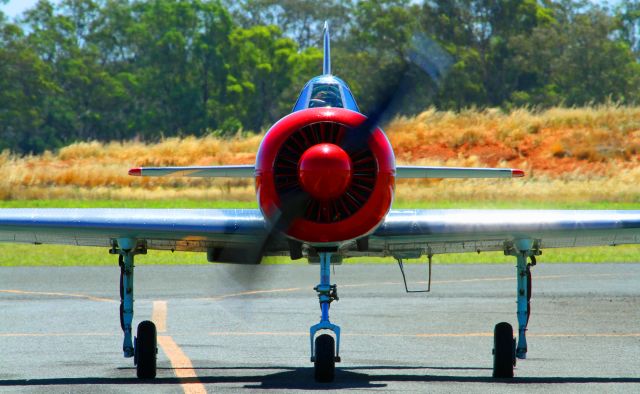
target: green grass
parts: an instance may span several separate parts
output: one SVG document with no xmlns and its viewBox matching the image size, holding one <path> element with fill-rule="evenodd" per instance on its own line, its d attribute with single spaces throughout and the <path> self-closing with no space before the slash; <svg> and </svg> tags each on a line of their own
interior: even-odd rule
<svg viewBox="0 0 640 394">
<path fill-rule="evenodd" d="M 117 259 L 104 248 L 46 245 L 0 244 L 0 266 L 69 266 L 92 265 L 117 265 Z M 256 202 L 172 200 L 152 200 L 148 201 L 134 200 L 14 200 L 12 201 L 0 201 L 0 208 L 69 208 L 73 207 L 82 208 L 239 208 L 257 208 Z M 638 204 L 611 202 L 563 202 L 559 203 L 530 201 L 499 201 L 491 203 L 473 201 L 459 202 L 440 201 L 436 202 L 421 203 L 399 200 L 394 203 L 394 208 L 463 208 L 530 209 L 639 209 Z M 547 249 L 539 259 L 540 262 L 556 263 L 583 262 L 640 262 L 640 247 L 632 245 L 613 247 L 593 247 L 562 249 Z M 137 265 L 150 264 L 170 265 L 179 264 L 207 264 L 205 253 L 200 253 L 155 251 L 150 250 L 146 256 L 138 256 L 136 260 Z M 505 256 L 500 252 L 487 252 L 479 254 L 473 253 L 442 255 L 434 256 L 434 264 L 477 264 L 514 263 L 514 258 Z M 356 258 L 346 260 L 345 263 L 394 263 L 392 258 Z M 270 264 L 301 263 L 282 257 L 267 257 L 263 263 Z M 426 261 L 422 259 L 418 261 L 408 261 L 408 263 Z"/>
<path fill-rule="evenodd" d="M 96 266 L 117 265 L 116 257 L 108 253 L 108 249 L 102 248 L 56 245 L 0 244 L 0 266 Z M 538 261 L 542 263 L 572 263 L 587 262 L 592 263 L 615 262 L 623 263 L 640 261 L 640 248 L 635 245 L 625 245 L 614 247 L 590 247 L 571 249 L 546 249 Z M 149 250 L 147 255 L 136 256 L 136 265 L 188 265 L 207 264 L 205 253 L 181 252 L 176 252 Z M 515 264 L 514 257 L 504 256 L 502 252 L 484 252 L 479 254 L 473 253 L 438 255 L 434 256 L 434 264 Z M 359 258 L 346 259 L 344 264 L 355 264 L 359 263 L 378 264 L 394 263 L 393 258 L 381 258 L 363 257 Z M 266 257 L 263 264 L 306 264 L 306 260 L 293 261 L 285 257 Z M 407 260 L 406 263 L 426 263 L 426 257 L 418 260 Z"/>
<path fill-rule="evenodd" d="M 257 202 L 253 201 L 237 201 L 215 200 L 207 201 L 179 199 L 177 200 L 14 200 L 0 201 L 0 208 L 174 208 L 178 209 L 187 208 L 216 208 L 220 209 L 227 208 L 257 208 Z"/>
</svg>

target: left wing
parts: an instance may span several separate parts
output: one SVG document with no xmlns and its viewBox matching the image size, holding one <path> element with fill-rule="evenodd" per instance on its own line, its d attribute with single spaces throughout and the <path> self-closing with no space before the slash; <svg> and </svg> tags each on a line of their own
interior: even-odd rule
<svg viewBox="0 0 640 394">
<path fill-rule="evenodd" d="M 509 250 L 519 240 L 531 240 L 534 249 L 605 245 L 636 244 L 640 243 L 640 211 L 624 210 L 448 210 L 391 210 L 383 223 L 369 238 L 369 254 L 386 255 L 405 258 L 433 254 Z M 356 251 L 349 255 L 358 255 Z"/>
<path fill-rule="evenodd" d="M 262 243 L 268 234 L 263 216 L 258 210 L 237 209 L 0 209 L 0 242 L 9 242 L 43 244 L 65 244 L 83 246 L 97 246 L 110 247 L 113 240 L 120 238 L 130 238 L 145 242 L 147 248 L 186 251 L 205 251 L 209 248 L 226 248 L 236 250 Z M 281 248 L 277 239 L 271 244 L 274 250 Z"/>
</svg>

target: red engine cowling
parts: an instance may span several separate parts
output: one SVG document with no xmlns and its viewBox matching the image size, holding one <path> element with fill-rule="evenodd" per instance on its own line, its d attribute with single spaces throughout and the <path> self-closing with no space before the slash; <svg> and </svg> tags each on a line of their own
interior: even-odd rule
<svg viewBox="0 0 640 394">
<path fill-rule="evenodd" d="M 295 112 L 278 121 L 266 134 L 259 148 L 256 164 L 256 190 L 261 211 L 272 224 L 288 213 L 293 215 L 281 229 L 290 237 L 309 243 L 338 243 L 367 235 L 380 224 L 389 210 L 393 199 L 395 179 L 395 158 L 390 144 L 384 133 L 378 127 L 373 131 L 364 146 L 345 150 L 340 146 L 344 136 L 366 119 L 363 114 L 340 108 L 313 108 Z"/>
</svg>

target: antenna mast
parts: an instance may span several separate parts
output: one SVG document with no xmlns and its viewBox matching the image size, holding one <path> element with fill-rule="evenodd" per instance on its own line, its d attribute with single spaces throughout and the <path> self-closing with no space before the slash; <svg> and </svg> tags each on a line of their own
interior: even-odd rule
<svg viewBox="0 0 640 394">
<path fill-rule="evenodd" d="M 324 42 L 324 48 L 323 71 L 323 75 L 330 75 L 331 73 L 330 45 L 329 25 L 328 21 L 325 21 L 323 30 Z"/>
</svg>

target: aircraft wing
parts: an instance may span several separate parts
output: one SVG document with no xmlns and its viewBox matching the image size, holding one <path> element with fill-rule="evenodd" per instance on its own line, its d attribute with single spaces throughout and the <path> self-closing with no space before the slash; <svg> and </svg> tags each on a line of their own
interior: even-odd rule
<svg viewBox="0 0 640 394">
<path fill-rule="evenodd" d="M 43 244 L 64 244 L 82 246 L 94 246 L 111 247 L 112 240 L 120 238 L 131 238 L 146 242 L 147 249 L 155 249 L 189 251 L 206 251 L 209 247 L 226 248 L 234 250 L 261 243 L 266 239 L 267 233 L 264 219 L 259 210 L 237 209 L 0 209 L 0 242 L 9 242 Z"/>
<path fill-rule="evenodd" d="M 383 223 L 369 238 L 369 250 L 360 252 L 353 248 L 342 249 L 347 256 L 367 255 L 409 258 L 429 254 L 434 254 L 506 250 L 518 239 L 531 239 L 535 249 L 605 245 L 640 244 L 640 211 L 622 210 L 446 210 L 391 210 Z M 38 209 L 0 209 L 0 242 L 111 247 L 113 239 L 132 238 L 145 242 L 147 249 L 186 251 L 205 251 L 211 247 L 237 254 L 264 243 L 268 236 L 264 219 L 259 210 L 243 209 Z M 286 239 L 273 238 L 267 243 L 266 254 L 289 254 Z"/>
<path fill-rule="evenodd" d="M 503 168 L 485 168 L 463 167 L 412 166 L 404 166 L 400 165 L 396 167 L 396 178 L 401 179 L 424 178 L 422 179 L 435 178 L 459 178 L 463 179 L 472 178 L 511 178 L 524 176 L 524 171 L 519 169 Z"/>
<path fill-rule="evenodd" d="M 235 166 L 198 166 L 176 167 L 140 167 L 130 169 L 128 173 L 132 176 L 147 176 L 162 177 L 166 176 L 203 177 L 224 177 L 247 178 L 253 178 L 255 175 L 255 169 L 253 165 L 237 165 Z"/>
<path fill-rule="evenodd" d="M 527 239 L 533 241 L 533 249 L 605 245 L 636 244 L 640 243 L 640 211 L 630 210 L 447 210 L 391 210 L 383 223 L 369 238 L 369 254 L 409 258 L 427 254 L 491 251 L 498 251 L 508 249 L 518 240 Z"/>
<path fill-rule="evenodd" d="M 396 177 L 405 179 L 414 178 L 507 178 L 520 177 L 524 176 L 524 172 L 518 169 L 500 168 L 445 167 L 429 166 L 403 166 L 401 165 L 396 167 Z M 198 166 L 176 167 L 143 167 L 133 168 L 129 170 L 129 175 L 135 176 L 154 177 L 174 176 L 197 177 L 223 177 L 250 178 L 255 176 L 255 167 L 252 165 L 238 165 L 234 166 Z"/>
</svg>

